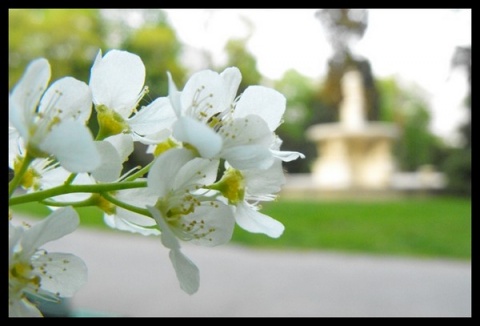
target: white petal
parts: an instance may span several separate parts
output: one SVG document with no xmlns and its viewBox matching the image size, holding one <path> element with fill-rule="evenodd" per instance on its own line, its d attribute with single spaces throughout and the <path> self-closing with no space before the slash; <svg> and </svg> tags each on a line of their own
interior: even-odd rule
<svg viewBox="0 0 480 326">
<path fill-rule="evenodd" d="M 223 139 L 223 148 L 227 148 L 239 145 L 248 145 L 252 144 L 265 146 L 266 148 L 270 148 L 275 141 L 275 137 L 273 132 L 269 128 L 265 121 L 260 116 L 254 115 L 247 115 L 249 116 L 234 119 L 228 122 L 225 122 L 219 132 Z"/>
<path fill-rule="evenodd" d="M 278 158 L 285 162 L 289 162 L 297 159 L 300 158 L 304 159 L 305 155 L 299 152 L 293 151 L 280 151 L 280 148 L 283 142 L 280 137 L 277 136 L 271 146 L 271 150 L 273 155 L 277 158 Z"/>
<path fill-rule="evenodd" d="M 242 78 L 241 73 L 239 69 L 235 67 L 229 67 L 224 70 L 220 75 L 222 78 L 225 85 L 226 91 L 226 101 L 229 103 L 233 103 L 233 102 L 236 97 L 237 92 Z"/>
<path fill-rule="evenodd" d="M 70 297 L 86 283 L 87 279 L 87 268 L 83 260 L 76 256 L 71 254 L 61 253 L 49 253 L 40 256 L 36 259 L 32 260 L 32 265 L 37 269 L 41 266 L 43 266 L 43 272 L 38 274 L 41 278 L 41 288 L 50 292 L 55 293 L 62 297 Z"/>
<path fill-rule="evenodd" d="M 300 158 L 304 159 L 305 157 L 305 155 L 299 152 L 293 151 L 283 151 L 271 150 L 272 153 L 274 157 L 278 158 L 283 161 L 285 162 L 289 162 L 297 159 Z"/>
<path fill-rule="evenodd" d="M 216 178 L 218 170 L 219 162 L 218 160 L 211 160 L 199 158 L 194 158 L 182 166 L 178 172 L 173 185 L 173 189 L 184 189 L 190 186 L 195 185 L 206 185 L 210 184 L 214 182 Z"/>
<path fill-rule="evenodd" d="M 134 141 L 138 141 L 146 145 L 156 145 L 162 142 L 167 140 L 171 135 L 172 133 L 170 129 L 164 129 L 152 134 L 150 134 L 146 136 L 139 136 L 139 135 L 135 133 L 131 134 Z M 148 151 L 147 151 L 147 153 L 153 153 Z"/>
<path fill-rule="evenodd" d="M 9 317 L 43 317 L 42 313 L 39 311 L 37 307 L 26 299 L 15 299 L 11 301 L 9 299 Z"/>
<path fill-rule="evenodd" d="M 11 265 L 13 260 L 13 256 L 16 250 L 20 249 L 22 248 L 18 248 L 18 244 L 19 244 L 24 232 L 24 228 L 20 226 L 14 226 L 9 220 L 9 265 Z"/>
<path fill-rule="evenodd" d="M 147 206 L 147 208 L 150 212 L 157 223 L 161 231 L 161 241 L 163 245 L 167 248 L 174 250 L 179 250 L 180 246 L 179 242 L 159 211 L 155 207 Z"/>
<path fill-rule="evenodd" d="M 51 85 L 45 93 L 40 102 L 39 112 L 42 112 L 47 119 L 52 120 L 55 116 L 61 120 L 71 118 L 80 121 L 83 123 L 87 122 L 91 115 L 92 101 L 92 97 L 90 89 L 87 84 L 72 77 L 65 77 L 58 80 Z"/>
<path fill-rule="evenodd" d="M 204 70 L 194 74 L 187 82 L 181 94 L 181 102 L 183 110 L 182 115 L 186 114 L 199 121 L 208 120 L 211 116 L 228 108 L 227 97 L 228 96 L 226 86 L 222 77 L 216 72 L 209 70 Z"/>
<path fill-rule="evenodd" d="M 117 207 L 117 211 L 116 216 L 126 221 L 137 225 L 146 227 L 155 226 L 157 225 L 156 221 L 153 218 L 143 215 L 132 212 L 119 207 Z"/>
<path fill-rule="evenodd" d="M 181 92 L 179 92 L 176 86 L 170 73 L 171 72 L 167 72 L 169 85 L 169 92 L 168 97 L 175 112 L 178 118 L 182 115 Z"/>
<path fill-rule="evenodd" d="M 95 145 L 89 129 L 84 125 L 79 122 L 69 120 L 62 122 L 51 131 L 40 145 L 40 149 L 55 156 L 63 167 L 71 172 L 88 172 L 94 170 L 100 163 L 100 156 Z"/>
<path fill-rule="evenodd" d="M 172 249 L 169 254 L 170 259 L 175 270 L 177 278 L 179 281 L 181 289 L 185 291 L 186 293 L 191 295 L 198 291 L 200 282 L 199 271 L 197 266 L 187 257 L 178 249 Z"/>
<path fill-rule="evenodd" d="M 257 211 L 253 207 L 246 203 L 242 203 L 237 206 L 235 214 L 236 223 L 243 229 L 252 233 L 262 233 L 267 235 L 273 238 L 277 238 L 283 233 L 284 229 L 283 224 L 276 220 L 268 216 Z"/>
<path fill-rule="evenodd" d="M 9 118 L 12 124 L 20 133 L 24 139 L 27 139 L 29 125 L 32 121 L 32 117 L 37 107 L 39 101 L 43 93 L 46 89 L 50 78 L 50 66 L 47 60 L 43 58 L 38 58 L 40 59 L 33 60 L 27 67 L 22 77 L 13 89 L 9 98 Z"/>
<path fill-rule="evenodd" d="M 159 235 L 160 231 L 154 228 L 144 227 L 138 224 L 133 223 L 125 218 L 128 213 L 135 214 L 130 212 L 123 209 L 117 207 L 117 213 L 114 215 L 110 215 L 104 214 L 104 221 L 109 227 L 124 231 L 141 234 L 145 236 L 154 235 Z M 151 218 L 145 217 L 145 219 L 149 219 L 155 225 L 156 225 L 155 221 Z M 141 216 L 143 215 L 136 214 L 135 215 Z"/>
<path fill-rule="evenodd" d="M 147 187 L 148 188 L 139 188 L 127 189 L 119 191 L 115 195 L 117 199 L 139 207 L 144 207 L 147 205 L 154 205 L 158 199 L 158 195 L 151 191 L 151 189 Z M 138 181 L 145 181 L 145 179 L 135 179 Z M 153 222 L 151 223 L 156 224 L 151 218 L 148 219 Z"/>
<path fill-rule="evenodd" d="M 204 124 L 189 117 L 182 117 L 173 124 L 173 136 L 178 140 L 190 144 L 196 148 L 202 157 L 207 158 L 212 158 L 219 152 L 222 146 L 222 137 L 218 135 L 215 131 Z"/>
<path fill-rule="evenodd" d="M 125 162 L 133 151 L 134 147 L 132 138 L 128 135 L 124 134 L 119 134 L 117 135 L 111 136 L 105 139 L 105 141 L 109 142 L 114 147 L 118 154 L 121 162 Z"/>
<path fill-rule="evenodd" d="M 254 114 L 258 115 L 264 119 L 268 125 L 270 130 L 273 131 L 277 128 L 282 121 L 282 119 L 286 106 L 286 99 L 282 94 L 270 88 L 259 86 L 249 86 L 241 96 L 236 105 L 233 117 L 244 117 L 250 114 Z"/>
<path fill-rule="evenodd" d="M 23 143 L 18 132 L 15 128 L 9 126 L 9 154 L 8 158 L 9 162 L 9 166 L 12 170 L 14 166 L 14 162 L 15 158 L 19 155 L 23 155 L 24 149 Z"/>
<path fill-rule="evenodd" d="M 199 271 L 194 263 L 181 253 L 180 248 L 180 244 L 160 213 L 155 207 L 147 206 L 152 215 L 157 222 L 161 230 L 161 240 L 163 245 L 171 250 L 169 256 L 176 273 L 176 275 L 180 283 L 180 286 L 186 293 L 191 294 L 195 293 L 199 287 Z"/>
<path fill-rule="evenodd" d="M 194 221 L 196 225 L 195 231 L 190 234 L 195 235 L 189 240 L 193 243 L 199 245 L 211 247 L 220 245 L 229 242 L 232 236 L 235 224 L 232 208 L 227 205 L 217 201 L 209 201 L 207 202 L 202 202 L 200 206 L 196 207 L 193 213 L 186 215 L 181 218 L 181 222 L 187 225 Z"/>
<path fill-rule="evenodd" d="M 98 64 L 101 62 L 102 58 L 102 51 L 103 50 L 99 49 L 92 65 L 92 69 Z"/>
<path fill-rule="evenodd" d="M 286 181 L 281 161 L 275 160 L 271 167 L 265 170 L 259 169 L 250 170 L 246 170 L 242 171 L 245 179 L 246 189 L 247 194 L 252 195 L 265 195 L 278 193 L 281 189 L 282 185 L 284 185 Z"/>
<path fill-rule="evenodd" d="M 158 98 L 147 106 L 142 108 L 128 121 L 129 125 L 133 130 L 136 133 L 140 135 L 147 135 L 157 133 L 163 129 L 170 128 L 176 119 L 176 116 L 168 98 L 162 97 L 163 98 Z"/>
<path fill-rule="evenodd" d="M 145 68 L 143 63 L 139 56 L 125 51 L 115 50 L 111 50 L 99 61 L 96 60 L 94 65 L 91 70 L 91 75 L 89 84 L 92 90 L 93 100 L 95 104 L 102 104 L 117 112 L 124 118 L 128 118 L 135 107 L 139 97 L 139 95 L 142 91 L 145 79 Z"/>
<path fill-rule="evenodd" d="M 177 174 L 181 167 L 194 157 L 191 151 L 184 149 L 172 149 L 165 152 L 158 157 L 157 158 L 150 169 L 147 180 L 149 188 L 159 197 L 165 196 L 173 187 Z"/>
<path fill-rule="evenodd" d="M 25 254 L 32 254 L 36 249 L 41 247 L 45 243 L 58 239 L 74 231 L 79 224 L 79 218 L 77 213 L 72 207 L 66 207 L 61 209 L 60 209 L 53 212 L 45 219 L 35 224 L 24 232 L 24 236 L 22 238 L 22 247 Z"/>
<path fill-rule="evenodd" d="M 222 150 L 221 156 L 225 158 L 231 166 L 235 168 L 240 170 L 249 169 L 266 169 L 270 167 L 274 162 L 274 158 L 272 154 L 268 149 L 263 146 L 259 145 L 246 145 L 244 146 L 238 146 Z"/>
<path fill-rule="evenodd" d="M 112 182 L 118 179 L 121 173 L 123 166 L 122 164 L 123 162 L 114 146 L 107 141 L 96 141 L 95 145 L 100 155 L 101 162 L 97 168 L 91 172 L 92 176 L 98 181 L 103 182 Z"/>
</svg>

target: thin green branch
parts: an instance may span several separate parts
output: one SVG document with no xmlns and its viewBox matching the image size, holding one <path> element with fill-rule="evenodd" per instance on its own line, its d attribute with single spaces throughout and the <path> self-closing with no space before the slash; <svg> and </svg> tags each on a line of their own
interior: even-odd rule
<svg viewBox="0 0 480 326">
<path fill-rule="evenodd" d="M 71 173 L 67 180 L 63 183 L 66 185 L 71 184 L 73 182 L 77 175 L 77 173 Z"/>
<path fill-rule="evenodd" d="M 60 202 L 54 201 L 47 199 L 40 201 L 43 204 L 48 206 L 59 207 L 64 207 L 68 206 L 77 207 L 96 206 L 96 200 L 92 197 L 90 197 L 82 201 L 74 202 Z"/>
<path fill-rule="evenodd" d="M 100 193 L 136 188 L 143 188 L 147 187 L 147 181 L 130 181 L 132 182 L 108 183 L 99 184 L 81 185 L 63 185 L 45 190 L 14 197 L 9 199 L 9 205 L 16 205 L 25 203 L 42 201 L 48 198 L 70 193 Z"/>
<path fill-rule="evenodd" d="M 146 209 L 131 205 L 121 201 L 112 196 L 107 193 L 103 193 L 100 195 L 110 202 L 120 207 L 133 212 L 136 213 L 147 216 L 152 218 L 152 216 L 148 210 L 149 209 Z"/>
<path fill-rule="evenodd" d="M 124 180 L 127 181 L 133 181 L 136 179 L 141 177 L 149 171 L 154 161 L 151 162 L 141 169 Z"/>
</svg>

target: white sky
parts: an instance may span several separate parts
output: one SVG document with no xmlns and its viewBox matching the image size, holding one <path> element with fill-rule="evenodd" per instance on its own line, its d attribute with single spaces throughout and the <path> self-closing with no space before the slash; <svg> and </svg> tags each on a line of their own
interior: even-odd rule
<svg viewBox="0 0 480 326">
<path fill-rule="evenodd" d="M 379 77 L 394 76 L 408 84 L 413 83 L 424 89 L 432 108 L 431 130 L 454 144 L 457 125 L 464 120 L 468 111 L 461 106 L 466 90 L 466 76 L 459 71 L 452 73 L 450 69 L 450 63 L 456 45 L 471 45 L 471 10 L 454 11 L 446 9 L 370 9 L 368 27 L 364 36 L 354 49 L 355 53 L 362 55 L 369 59 L 375 76 Z M 220 64 L 225 61 L 224 46 L 230 38 L 247 36 L 249 29 L 242 16 L 251 21 L 253 25 L 253 33 L 247 46 L 250 52 L 256 56 L 258 68 L 262 74 L 271 79 L 279 79 L 286 70 L 293 68 L 303 74 L 318 80 L 325 78 L 327 60 L 332 53 L 324 35 L 321 23 L 315 16 L 316 9 L 165 9 L 173 26 L 182 42 L 196 48 L 212 52 L 215 63 Z"/>
</svg>

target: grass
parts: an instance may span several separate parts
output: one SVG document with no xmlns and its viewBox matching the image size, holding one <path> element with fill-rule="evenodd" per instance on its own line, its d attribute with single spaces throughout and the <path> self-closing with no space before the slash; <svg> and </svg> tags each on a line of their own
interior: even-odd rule
<svg viewBox="0 0 480 326">
<path fill-rule="evenodd" d="M 343 202 L 281 201 L 264 206 L 261 212 L 276 218 L 285 225 L 284 234 L 278 239 L 271 239 L 258 235 L 254 235 L 237 229 L 234 234 L 233 241 L 254 246 L 277 248 L 293 248 L 335 250 L 381 254 L 468 259 L 471 255 L 471 200 L 452 198 L 419 198 L 415 199 L 374 202 Z"/>
<path fill-rule="evenodd" d="M 231 242 L 249 246 L 278 249 L 329 250 L 376 254 L 461 259 L 469 259 L 471 255 L 471 203 L 469 199 L 436 197 L 432 198 L 415 198 L 376 202 L 342 201 L 321 202 L 307 201 L 293 201 L 283 200 L 265 205 L 261 212 L 271 216 L 285 224 L 285 233 L 276 240 L 260 234 L 251 234 L 237 227 Z M 102 213 L 94 208 L 80 208 L 81 225 L 109 229 L 103 224 Z M 41 216 L 47 215 L 49 210 L 37 204 L 27 204 L 14 207 L 16 211 Z"/>
</svg>

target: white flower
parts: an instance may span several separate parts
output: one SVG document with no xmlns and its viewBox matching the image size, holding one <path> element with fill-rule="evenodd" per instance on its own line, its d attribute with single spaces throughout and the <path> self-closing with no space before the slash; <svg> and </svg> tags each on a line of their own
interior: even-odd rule
<svg viewBox="0 0 480 326">
<path fill-rule="evenodd" d="M 208 70 L 202 71 L 195 74 L 189 79 L 182 92 L 178 91 L 169 74 L 169 97 L 173 107 L 179 119 L 173 124 L 173 136 L 177 139 L 194 147 L 203 158 L 224 158 L 229 164 L 238 169 L 267 168 L 273 164 L 275 157 L 287 160 L 292 160 L 303 155 L 295 152 L 280 152 L 276 146 L 277 138 L 274 132 L 281 122 L 285 109 L 286 101 L 283 95 L 272 89 L 261 86 L 251 86 L 236 100 L 236 93 L 241 80 L 240 71 L 233 66 L 224 70 L 221 74 Z"/>
<path fill-rule="evenodd" d="M 42 317 L 40 311 L 26 298 L 26 294 L 53 301 L 58 300 L 59 297 L 71 297 L 87 280 L 87 268 L 81 259 L 71 254 L 61 253 L 49 253 L 39 248 L 46 243 L 60 238 L 74 231 L 79 223 L 78 215 L 72 208 L 68 207 L 55 211 L 42 221 L 26 229 L 21 226 L 14 226 L 10 221 L 9 229 L 9 317 Z"/>
<path fill-rule="evenodd" d="M 210 124 L 215 116 L 230 108 L 230 106 L 233 101 L 232 94 L 235 96 L 240 79 L 236 78 L 229 78 L 233 76 L 229 72 L 222 75 L 210 70 L 204 70 L 193 75 L 187 82 L 182 92 L 178 91 L 169 73 L 169 97 L 178 119 L 173 126 L 173 136 L 178 140 L 191 145 L 197 150 L 202 157 L 208 158 L 212 158 L 218 154 L 222 147 L 222 137 L 218 135 Z M 237 77 L 239 72 L 232 74 Z"/>
<path fill-rule="evenodd" d="M 147 206 L 160 227 L 162 243 L 171 250 L 170 256 L 182 289 L 191 294 L 198 290 L 198 270 L 193 263 L 180 252 L 180 247 L 177 238 L 200 245 L 209 246 L 214 246 L 226 243 L 231 239 L 235 222 L 231 208 L 224 203 L 202 195 L 202 188 L 215 181 L 219 162 L 215 160 L 211 160 L 200 158 L 195 158 L 191 151 L 182 148 L 168 150 L 157 158 L 150 170 L 147 181 L 151 192 L 156 194 L 159 198 L 155 206 Z"/>
<path fill-rule="evenodd" d="M 113 182 L 119 178 L 123 168 L 123 164 L 134 150 L 132 138 L 130 136 L 123 134 L 120 134 L 108 137 L 102 141 L 96 141 L 95 144 L 98 150 L 101 154 L 100 156 L 101 162 L 97 169 L 91 171 L 92 176 L 99 182 Z"/>
<path fill-rule="evenodd" d="M 235 66 L 226 69 L 220 74 L 210 70 L 204 70 L 193 75 L 186 84 L 182 92 L 178 92 L 176 87 L 170 76 L 169 97 L 179 119 L 173 124 L 173 136 L 177 139 L 194 147 L 203 158 L 225 158 L 231 165 L 241 168 L 248 168 L 260 166 L 266 168 L 273 163 L 273 157 L 268 148 L 274 138 L 267 125 L 262 119 L 256 116 L 242 117 L 236 120 L 231 116 L 231 112 L 235 107 L 235 98 L 241 79 L 240 71 Z"/>
<path fill-rule="evenodd" d="M 154 235 L 159 235 L 160 231 L 156 228 L 157 224 L 155 220 L 151 218 L 125 209 L 112 204 L 108 205 L 110 209 L 105 209 L 104 220 L 105 224 L 113 228 L 124 231 L 141 234 L 145 236 Z M 152 206 L 156 203 L 158 196 L 152 194 L 149 188 L 136 188 L 132 189 L 122 190 L 112 194 L 116 199 L 135 206 L 144 208 L 148 205 Z"/>
<path fill-rule="evenodd" d="M 147 206 L 158 225 L 162 229 L 161 238 L 162 243 L 166 248 L 170 249 L 169 256 L 180 284 L 181 289 L 189 294 L 193 294 L 198 291 L 200 279 L 198 267 L 187 257 L 181 252 L 179 242 L 163 217 L 155 207 Z"/>
<path fill-rule="evenodd" d="M 20 81 L 14 88 L 9 97 L 9 116 L 10 120 L 9 137 L 9 145 L 13 147 L 9 152 L 9 161 L 13 161 L 11 156 L 15 156 L 15 152 L 20 152 L 19 148 L 24 148 L 32 157 L 45 157 L 52 154 L 64 168 L 72 172 L 88 172 L 97 167 L 100 162 L 98 152 L 94 146 L 92 136 L 85 123 L 89 119 L 91 111 L 91 92 L 86 84 L 71 77 L 65 77 L 56 81 L 46 90 L 50 77 L 50 65 L 46 59 L 40 58 L 30 63 Z"/>
<path fill-rule="evenodd" d="M 221 180 L 207 188 L 218 191 L 228 200 L 229 204 L 235 206 L 235 210 L 234 214 L 237 225 L 246 230 L 253 233 L 262 233 L 274 238 L 278 238 L 284 232 L 284 227 L 282 223 L 266 215 L 259 212 L 258 203 L 262 201 L 270 201 L 275 199 L 277 194 L 285 182 L 285 179 L 281 161 L 277 159 L 268 169 L 262 169 L 238 170 L 227 165 L 226 170 Z"/>
<path fill-rule="evenodd" d="M 129 133 L 134 139 L 150 145 L 163 140 L 169 135 L 169 128 L 176 117 L 167 98 L 159 98 L 137 112 L 136 107 L 146 91 L 144 87 L 145 75 L 145 67 L 140 57 L 127 51 L 111 50 L 103 56 L 100 50 L 92 66 L 89 84 L 92 91 L 93 101 L 96 106 L 102 139 L 120 133 Z"/>
</svg>

